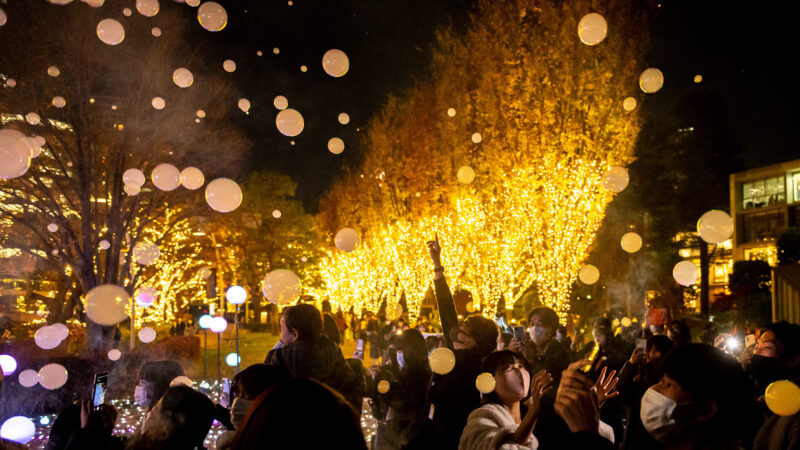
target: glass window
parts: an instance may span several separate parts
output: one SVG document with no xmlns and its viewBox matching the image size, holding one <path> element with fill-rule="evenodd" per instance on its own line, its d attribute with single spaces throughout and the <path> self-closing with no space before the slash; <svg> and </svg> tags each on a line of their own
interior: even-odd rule
<svg viewBox="0 0 800 450">
<path fill-rule="evenodd" d="M 771 212 L 747 214 L 743 218 L 743 224 L 742 237 L 743 243 L 750 243 L 774 241 L 786 227 L 786 215 L 784 211 L 769 211 Z"/>
<path fill-rule="evenodd" d="M 742 184 L 742 209 L 746 209 L 785 204 L 785 176 L 777 176 L 745 183 Z"/>
<path fill-rule="evenodd" d="M 794 194 L 793 200 L 796 201 L 794 202 L 800 201 L 800 172 L 799 172 L 792 174 L 792 183 Z"/>
</svg>

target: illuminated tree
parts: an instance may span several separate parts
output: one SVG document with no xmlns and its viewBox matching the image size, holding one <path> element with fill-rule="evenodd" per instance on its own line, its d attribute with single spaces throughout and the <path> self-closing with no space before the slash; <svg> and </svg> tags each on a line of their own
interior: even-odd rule
<svg viewBox="0 0 800 450">
<path fill-rule="evenodd" d="M 55 275 L 64 277 L 70 291 L 52 303 L 66 306 L 52 311 L 51 321 L 66 319 L 81 295 L 96 285 L 107 283 L 123 285 L 132 293 L 140 279 L 136 274 L 143 269 L 132 261 L 130 250 L 142 239 L 154 223 L 161 220 L 160 234 L 151 238 L 166 243 L 188 217 L 211 212 L 203 203 L 202 190 L 193 192 L 182 189 L 163 193 L 147 183 L 139 195 L 129 196 L 123 192 L 123 171 L 136 167 L 148 174 L 158 163 L 171 163 L 179 167 L 196 166 L 203 170 L 207 178 L 235 175 L 248 144 L 231 120 L 236 97 L 215 64 L 213 70 L 190 45 L 187 19 L 179 17 L 176 6 L 162 5 L 162 11 L 152 20 L 137 15 L 125 21 L 125 41 L 113 47 L 100 42 L 95 33 L 97 23 L 108 15 L 108 8 L 119 6 L 115 1 L 100 10 L 78 3 L 60 7 L 42 2 L 17 2 L 3 7 L 13 19 L 3 28 L 0 64 L 3 79 L 14 78 L 17 86 L 0 88 L 0 107 L 4 125 L 47 140 L 42 152 L 24 176 L 0 182 L 0 214 L 4 247 L 18 248 L 43 260 Z M 174 68 L 188 67 L 195 77 L 192 86 L 183 90 L 171 82 Z M 24 122 L 23 115 L 33 112 L 42 118 L 39 126 Z M 157 96 L 166 99 L 166 109 L 155 110 L 150 101 Z M 162 25 L 166 36 L 157 38 L 150 33 L 153 25 Z M 67 106 L 57 109 L 51 100 L 56 96 L 64 97 Z M 50 65 L 58 68 L 58 77 L 48 76 Z M 59 226 L 57 232 L 46 231 L 49 223 Z M 111 245 L 106 251 L 99 248 L 102 239 Z M 205 119 L 196 119 L 198 109 L 205 110 Z M 93 339 L 92 346 L 102 346 L 102 340 Z M 91 335 L 99 336 L 98 326 Z"/>
</svg>

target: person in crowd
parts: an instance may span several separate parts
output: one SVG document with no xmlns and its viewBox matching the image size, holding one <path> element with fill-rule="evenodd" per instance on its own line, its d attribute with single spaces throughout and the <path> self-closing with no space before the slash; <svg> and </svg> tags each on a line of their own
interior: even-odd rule
<svg viewBox="0 0 800 450">
<path fill-rule="evenodd" d="M 659 381 L 659 375 L 663 358 L 676 344 L 665 335 L 656 335 L 647 340 L 645 348 L 635 347 L 629 361 L 625 363 L 619 374 L 619 381 L 617 388 L 620 393 L 619 398 L 625 408 L 626 426 L 621 447 L 623 449 L 635 450 L 640 448 L 657 449 L 663 448 L 663 445 L 650 435 L 644 428 L 640 418 L 640 402 L 645 392 Z"/>
<path fill-rule="evenodd" d="M 446 375 L 434 377 L 430 392 L 433 425 L 440 441 L 440 448 L 456 448 L 469 414 L 480 405 L 480 394 L 475 388 L 475 381 L 480 372 L 482 360 L 497 348 L 498 329 L 494 321 L 477 315 L 467 317 L 463 322 L 459 323 L 454 301 L 450 290 L 443 275 L 444 269 L 441 262 L 441 250 L 438 239 L 427 243 L 433 266 L 435 295 L 440 316 L 445 346 L 454 352 L 456 363 L 454 369 Z"/>
<path fill-rule="evenodd" d="M 750 360 L 745 363 L 746 371 L 755 381 L 758 395 L 763 395 L 765 389 L 770 383 L 783 379 L 787 379 L 796 383 L 800 383 L 800 325 L 792 324 L 783 321 L 767 325 L 758 340 L 753 354 Z M 756 436 L 753 445 L 753 450 L 784 450 L 800 448 L 800 412 L 790 416 L 780 416 L 769 413 L 766 421 Z"/>
<path fill-rule="evenodd" d="M 204 441 L 213 422 L 214 410 L 214 405 L 206 396 L 185 385 L 178 385 L 169 388 L 151 410 L 151 414 L 140 433 L 133 438 L 128 446 L 128 450 L 191 450 L 204 448 Z"/>
<path fill-rule="evenodd" d="M 358 376 L 348 366 L 338 346 L 332 341 L 323 335 L 323 321 L 322 316 L 317 308 L 310 304 L 300 304 L 286 308 L 280 320 L 280 342 L 266 355 L 265 364 L 283 366 L 294 376 L 312 378 L 324 383 L 339 391 L 360 411 L 362 394 L 360 390 L 361 382 Z"/>
<path fill-rule="evenodd" d="M 81 406 L 79 401 L 71 404 L 61 411 L 53 422 L 50 431 L 48 440 L 44 450 L 61 450 L 65 449 L 73 433 L 79 429 L 81 425 Z M 2 375 L 0 370 L 0 376 Z"/>
<path fill-rule="evenodd" d="M 752 384 L 736 360 L 708 344 L 688 344 L 678 345 L 663 358 L 660 381 L 646 390 L 641 400 L 640 418 L 646 430 L 668 449 L 738 449 L 741 443 L 749 438 L 748 434 L 753 427 L 753 412 L 758 410 L 753 398 Z"/>
<path fill-rule="evenodd" d="M 79 403 L 80 407 L 80 427 L 71 434 L 66 446 L 65 450 L 101 449 L 114 450 L 121 450 L 125 447 L 125 443 L 121 438 L 112 435 L 117 419 L 117 412 L 116 408 L 108 404 L 101 404 L 97 410 L 94 409 L 90 400 L 85 400 Z"/>
<path fill-rule="evenodd" d="M 552 374 L 556 386 L 563 370 L 567 368 L 570 363 L 570 355 L 565 349 L 555 338 L 559 323 L 558 315 L 550 308 L 543 306 L 533 309 L 528 316 L 528 332 L 531 342 L 527 346 L 517 338 L 512 339 L 509 345 L 509 349 L 524 355 L 531 365 L 533 372 L 545 370 Z"/>
<path fill-rule="evenodd" d="M 323 328 L 322 335 L 326 337 L 338 346 L 342 346 L 342 335 L 336 322 L 336 319 L 329 313 L 323 313 Z"/>
<path fill-rule="evenodd" d="M 361 430 L 357 413 L 352 407 L 340 394 L 317 382 L 306 378 L 296 378 L 281 383 L 268 389 L 257 397 L 237 433 L 231 448 L 235 450 L 246 450 L 270 448 L 281 449 L 308 449 L 337 448 L 357 450 L 366 450 L 366 443 Z"/>
<path fill-rule="evenodd" d="M 500 332 L 499 328 L 498 330 L 499 334 L 497 342 L 497 350 L 507 350 L 514 336 L 510 333 Z"/>
<path fill-rule="evenodd" d="M 571 346 L 571 340 L 569 337 L 567 327 L 564 325 L 559 325 L 556 330 L 555 339 L 558 343 L 562 345 L 568 353 Z"/>
<path fill-rule="evenodd" d="M 172 381 L 179 377 L 185 377 L 186 374 L 182 366 L 177 362 L 173 360 L 165 360 L 161 361 L 151 361 L 144 364 L 140 367 L 138 374 L 138 382 L 135 388 L 134 395 L 134 401 L 140 406 L 144 407 L 146 411 L 140 428 L 144 427 L 150 416 L 153 408 L 168 390 Z"/>
<path fill-rule="evenodd" d="M 592 333 L 593 341 L 586 345 L 582 352 L 582 356 L 586 356 L 594 345 L 599 345 L 607 367 L 611 370 L 619 371 L 624 364 L 633 349 L 614 336 L 611 323 L 607 318 L 602 317 L 594 320 L 592 326 Z"/>
<path fill-rule="evenodd" d="M 255 364 L 243 370 L 234 377 L 231 383 L 231 401 L 229 415 L 233 429 L 221 433 L 217 439 L 215 447 L 219 450 L 229 450 L 236 434 L 236 429 L 240 428 L 254 400 L 263 392 L 269 388 L 282 382 L 291 379 L 291 375 L 285 367 L 279 366 L 269 366 L 265 364 Z"/>
<path fill-rule="evenodd" d="M 542 395 L 552 381 L 552 377 L 544 370 L 534 374 L 529 364 L 520 353 L 506 350 L 494 352 L 485 358 L 480 372 L 493 374 L 495 381 L 495 389 L 484 397 L 484 404 L 470 414 L 460 439 L 458 450 L 502 449 L 507 450 L 537 449 L 539 444 L 533 432 L 538 416 Z"/>
<path fill-rule="evenodd" d="M 675 345 L 681 345 L 692 341 L 690 329 L 685 321 L 680 319 L 676 319 L 669 322 L 667 326 L 667 336 L 677 344 Z"/>
<path fill-rule="evenodd" d="M 376 449 L 422 448 L 429 439 L 428 433 L 429 429 L 427 418 L 426 397 L 430 376 L 430 371 L 428 363 L 426 343 L 421 333 L 415 329 L 410 329 L 397 336 L 393 344 L 396 350 L 393 362 L 381 367 L 375 376 L 375 385 L 372 398 L 376 400 L 376 418 L 380 420 L 376 440 Z M 377 391 L 377 384 L 385 380 L 389 385 L 385 392 Z"/>
</svg>

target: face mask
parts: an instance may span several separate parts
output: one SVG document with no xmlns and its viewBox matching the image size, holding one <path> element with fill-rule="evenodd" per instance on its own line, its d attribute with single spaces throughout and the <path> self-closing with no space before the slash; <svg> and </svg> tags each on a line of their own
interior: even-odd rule
<svg viewBox="0 0 800 450">
<path fill-rule="evenodd" d="M 640 418 L 645 428 L 651 435 L 662 443 L 667 444 L 682 432 L 688 426 L 698 421 L 698 405 L 688 402 L 679 404 L 650 387 L 645 393 L 641 401 Z"/>
<path fill-rule="evenodd" d="M 400 368 L 404 368 L 406 364 L 404 359 L 404 355 L 402 351 L 397 351 L 396 356 L 397 363 Z"/>
<path fill-rule="evenodd" d="M 529 330 L 529 334 L 533 342 L 538 345 L 541 345 L 545 343 L 549 340 L 549 330 L 545 327 L 536 325 Z"/>
<path fill-rule="evenodd" d="M 251 405 L 253 401 L 249 400 L 240 398 L 235 398 L 231 404 L 230 417 L 231 422 L 237 430 L 239 428 L 248 412 Z"/>
<path fill-rule="evenodd" d="M 753 355 L 747 368 L 747 372 L 756 382 L 759 392 L 763 392 L 769 384 L 780 379 L 780 372 L 777 366 L 778 358 L 767 357 L 760 355 Z"/>
<path fill-rule="evenodd" d="M 136 403 L 140 406 L 147 408 L 151 405 L 151 399 L 147 397 L 147 392 L 145 387 L 141 385 L 136 385 L 134 393 L 134 399 Z"/>
</svg>

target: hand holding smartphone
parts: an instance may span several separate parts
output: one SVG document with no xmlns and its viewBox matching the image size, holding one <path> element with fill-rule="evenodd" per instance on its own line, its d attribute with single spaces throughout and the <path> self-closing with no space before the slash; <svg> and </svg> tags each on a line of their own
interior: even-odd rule
<svg viewBox="0 0 800 450">
<path fill-rule="evenodd" d="M 101 373 L 96 373 L 94 377 L 93 389 L 92 394 L 92 406 L 94 410 L 99 410 L 100 405 L 104 403 L 106 398 L 107 386 L 108 372 L 103 372 Z"/>
<path fill-rule="evenodd" d="M 518 339 L 520 341 L 524 341 L 525 334 L 525 330 L 524 327 L 520 326 L 515 326 L 513 332 L 514 338 Z"/>
</svg>

